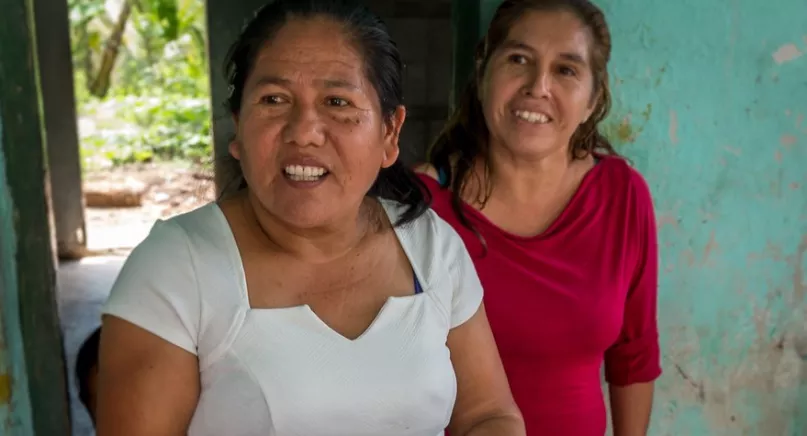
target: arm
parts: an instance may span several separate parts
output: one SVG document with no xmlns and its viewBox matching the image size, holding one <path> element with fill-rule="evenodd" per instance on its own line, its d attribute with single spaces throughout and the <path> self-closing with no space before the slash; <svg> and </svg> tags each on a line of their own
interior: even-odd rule
<svg viewBox="0 0 807 436">
<path fill-rule="evenodd" d="M 636 263 L 626 298 L 623 325 L 619 340 L 605 353 L 606 379 L 608 383 L 614 436 L 643 436 L 647 434 L 651 414 L 655 380 L 661 373 L 657 323 L 658 249 L 655 220 L 650 192 L 643 179 L 635 172 L 633 183 L 633 220 L 629 224 L 636 233 L 634 246 Z"/>
<path fill-rule="evenodd" d="M 517 436 L 526 435 L 523 419 L 513 399 L 483 307 L 483 306 L 466 322 L 450 331 L 448 338 L 448 344 L 457 378 L 458 388 L 457 399 L 449 428 L 451 436 Z"/>
<path fill-rule="evenodd" d="M 622 386 L 609 385 L 609 393 L 614 436 L 643 436 L 647 434 L 651 413 L 654 389 L 653 381 Z"/>
<path fill-rule="evenodd" d="M 199 370 L 196 356 L 128 322 L 113 316 L 105 316 L 103 321 L 99 362 L 97 425 L 97 436 L 176 436 L 185 435 L 198 400 L 199 390 Z"/>
<path fill-rule="evenodd" d="M 523 419 L 510 390 L 494 337 L 491 331 L 482 301 L 483 289 L 472 260 L 460 236 L 442 220 L 439 224 L 448 233 L 444 252 L 440 258 L 449 260 L 448 274 L 451 278 L 453 289 L 451 305 L 451 328 L 448 334 L 447 343 L 457 379 L 457 397 L 449 426 L 451 436 L 521 436 L 526 435 Z"/>
<path fill-rule="evenodd" d="M 196 353 L 201 306 L 196 276 L 185 230 L 173 221 L 156 223 L 149 235 L 128 257 L 113 287 L 105 306 L 101 334 L 98 369 L 97 435 L 102 436 L 177 436 L 187 434 L 189 424 L 197 403 L 200 389 L 199 372 Z"/>
</svg>

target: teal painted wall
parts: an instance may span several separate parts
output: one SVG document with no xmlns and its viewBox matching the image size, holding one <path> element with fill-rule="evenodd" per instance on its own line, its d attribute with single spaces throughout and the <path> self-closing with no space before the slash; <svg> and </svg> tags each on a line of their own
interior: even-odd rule
<svg viewBox="0 0 807 436">
<path fill-rule="evenodd" d="M 16 237 L 13 223 L 14 217 L 14 208 L 7 184 L 6 171 L 6 162 L 3 150 L 0 146 L 0 436 L 27 436 L 33 434 L 31 414 L 19 315 L 18 288 L 16 277 Z M 0 144 L 2 144 L 3 131 L 2 120 L 0 120 Z"/>
<path fill-rule="evenodd" d="M 807 2 L 800 0 L 679 1 L 647 0 L 640 9 L 633 0 L 601 1 L 612 29 L 615 50 L 612 65 L 615 107 L 608 130 L 648 179 L 656 199 L 663 271 L 660 288 L 660 313 L 665 375 L 659 382 L 653 435 L 807 435 L 807 352 L 805 255 L 807 240 L 807 55 Z"/>
<path fill-rule="evenodd" d="M 766 435 L 807 435 L 807 285 L 805 252 L 807 248 L 807 0 L 726 0 L 720 1 L 600 0 L 612 30 L 614 50 L 611 67 L 615 107 L 604 129 L 647 178 L 656 199 L 662 266 L 659 295 L 664 374 L 658 383 L 651 435 Z M 497 0 L 486 1 L 482 22 L 487 23 Z"/>
</svg>

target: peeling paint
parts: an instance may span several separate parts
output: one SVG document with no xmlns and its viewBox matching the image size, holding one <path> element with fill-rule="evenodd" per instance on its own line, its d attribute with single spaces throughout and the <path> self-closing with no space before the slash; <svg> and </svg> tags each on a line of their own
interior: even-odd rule
<svg viewBox="0 0 807 436">
<path fill-rule="evenodd" d="M 671 213 L 658 213 L 656 218 L 657 226 L 660 230 L 661 229 L 667 226 L 670 226 L 674 228 L 677 227 L 678 219 Z"/>
<path fill-rule="evenodd" d="M 676 111 L 671 109 L 669 113 L 669 119 L 670 117 L 669 126 L 669 130 L 668 132 L 669 138 L 673 145 L 678 144 L 678 138 L 677 134 L 678 126 L 678 119 Z"/>
<path fill-rule="evenodd" d="M 780 139 L 780 144 L 788 148 L 793 145 L 797 142 L 797 138 L 795 136 L 791 135 L 783 135 Z"/>
<path fill-rule="evenodd" d="M 719 247 L 715 239 L 715 233 L 713 230 L 710 234 L 709 239 L 704 249 L 703 259 L 703 263 L 707 263 L 710 259 L 711 253 Z"/>
<path fill-rule="evenodd" d="M 615 147 L 620 147 L 635 141 L 637 136 L 637 133 L 631 123 L 631 116 L 627 115 L 616 121 L 607 121 L 600 126 L 601 133 L 612 142 Z"/>
<path fill-rule="evenodd" d="M 795 303 L 805 303 L 804 298 L 807 293 L 807 283 L 805 283 L 805 273 L 804 269 L 805 261 L 805 253 L 807 253 L 807 234 L 802 236 L 801 241 L 797 247 L 792 266 L 793 272 L 793 292 Z"/>
<path fill-rule="evenodd" d="M 0 373 L 0 405 L 9 405 L 11 398 L 11 376 L 7 373 Z"/>
<path fill-rule="evenodd" d="M 33 435 L 31 406 L 29 400 L 28 384 L 20 326 L 18 306 L 18 282 L 16 272 L 16 232 L 14 224 L 16 212 L 8 186 L 6 172 L 7 164 L 5 159 L 3 120 L 0 117 L 0 232 L 3 236 L 0 240 L 0 310 L 0 434 L 20 436 Z"/>
<path fill-rule="evenodd" d="M 775 52 L 772 55 L 775 62 L 780 65 L 785 63 L 790 62 L 802 56 L 802 53 L 795 44 L 790 43 L 782 46 Z"/>
<path fill-rule="evenodd" d="M 725 146 L 724 149 L 725 150 L 730 153 L 736 156 L 741 156 L 742 154 L 742 150 L 740 149 L 728 146 Z"/>
</svg>

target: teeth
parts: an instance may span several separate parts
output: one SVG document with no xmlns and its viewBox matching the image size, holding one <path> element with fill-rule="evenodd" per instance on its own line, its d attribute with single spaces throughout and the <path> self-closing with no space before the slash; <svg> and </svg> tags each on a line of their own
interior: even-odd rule
<svg viewBox="0 0 807 436">
<path fill-rule="evenodd" d="M 289 165 L 283 169 L 292 181 L 315 181 L 322 177 L 327 171 L 323 168 L 319 167 L 295 165 Z"/>
<path fill-rule="evenodd" d="M 536 112 L 518 110 L 515 111 L 515 115 L 520 118 L 531 123 L 537 123 L 541 124 L 549 122 L 549 117 L 544 114 Z"/>
</svg>

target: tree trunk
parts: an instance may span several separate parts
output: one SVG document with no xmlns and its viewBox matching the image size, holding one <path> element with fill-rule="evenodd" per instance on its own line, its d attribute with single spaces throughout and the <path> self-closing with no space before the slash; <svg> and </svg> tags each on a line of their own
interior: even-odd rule
<svg viewBox="0 0 807 436">
<path fill-rule="evenodd" d="M 105 46 L 99 66 L 99 69 L 95 77 L 90 86 L 89 91 L 94 96 L 101 98 L 105 97 L 109 90 L 111 82 L 111 77 L 119 52 L 119 48 L 122 42 L 124 32 L 129 18 L 132 12 L 132 7 L 129 0 L 124 0 L 121 10 L 119 14 L 114 28 Z"/>
</svg>

